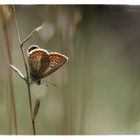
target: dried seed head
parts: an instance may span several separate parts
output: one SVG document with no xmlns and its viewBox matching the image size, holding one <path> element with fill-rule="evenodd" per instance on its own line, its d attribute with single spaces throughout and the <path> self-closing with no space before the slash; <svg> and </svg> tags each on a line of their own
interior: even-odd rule
<svg viewBox="0 0 140 140">
<path fill-rule="evenodd" d="M 35 105 L 33 113 L 33 117 L 32 118 L 34 122 L 35 120 L 39 110 L 40 104 L 40 100 L 38 99 L 36 99 Z"/>
<path fill-rule="evenodd" d="M 13 65 L 9 64 L 9 65 L 16 73 L 19 77 L 26 81 L 27 81 L 27 80 L 23 74 Z"/>
</svg>

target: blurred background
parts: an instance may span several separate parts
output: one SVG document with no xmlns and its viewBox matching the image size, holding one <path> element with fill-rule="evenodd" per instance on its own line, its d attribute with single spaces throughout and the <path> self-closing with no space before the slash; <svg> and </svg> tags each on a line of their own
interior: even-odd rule
<svg viewBox="0 0 140 140">
<path fill-rule="evenodd" d="M 31 38 L 24 46 L 25 56 L 28 47 L 33 44 L 35 44 L 47 50 L 52 51 L 59 52 L 69 57 L 69 61 L 65 65 L 45 79 L 46 80 L 57 85 L 57 87 L 50 85 L 48 87 L 44 84 L 39 86 L 35 84 L 31 85 L 33 107 L 36 98 L 40 98 L 41 102 L 39 111 L 36 120 L 36 128 L 37 134 L 44 135 L 60 135 L 107 134 L 140 134 L 140 64 L 140 6 L 100 5 L 16 5 L 15 7 L 21 38 L 23 40 L 34 29 L 44 23 L 44 26 L 42 30 Z M 14 134 L 13 119 L 11 113 L 10 93 L 8 81 L 7 51 L 2 19 L 1 17 L 0 28 L 0 134 Z M 27 87 L 24 81 L 13 72 L 14 93 L 16 102 L 16 111 L 19 134 L 23 134 L 28 135 L 32 134 L 32 129 L 28 96 Z M 12 56 L 12 63 L 25 75 L 25 69 L 14 24 L 13 15 L 12 12 L 8 21 L 8 28 L 10 44 L 10 49 Z"/>
</svg>

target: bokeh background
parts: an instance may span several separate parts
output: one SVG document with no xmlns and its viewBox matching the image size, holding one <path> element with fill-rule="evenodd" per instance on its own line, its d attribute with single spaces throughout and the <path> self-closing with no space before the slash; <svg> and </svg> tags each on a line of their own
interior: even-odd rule
<svg viewBox="0 0 140 140">
<path fill-rule="evenodd" d="M 140 6 L 133 6 L 127 5 L 123 6 L 119 5 L 39 5 L 16 5 L 15 7 L 21 36 L 22 40 L 34 29 L 44 23 L 44 26 L 42 30 L 31 38 L 24 46 L 25 54 L 28 47 L 33 44 L 36 44 L 45 49 L 62 53 L 69 57 L 69 61 L 64 66 L 48 77 L 44 79 L 58 85 L 57 87 L 50 85 L 48 87 L 43 84 L 39 86 L 35 84 L 31 85 L 33 104 L 36 98 L 40 98 L 41 102 L 40 108 L 36 120 L 36 130 L 39 135 L 61 135 L 102 134 L 140 134 Z M 0 134 L 15 134 L 13 124 L 13 119 L 11 113 L 11 107 L 9 91 L 8 78 L 7 53 L 2 21 L 1 19 L 0 26 Z M 25 82 L 13 72 L 13 77 L 14 91 L 16 102 L 16 111 L 19 134 L 32 135 L 32 130 L 28 94 Z M 10 18 L 8 21 L 8 26 L 10 42 L 10 48 L 12 55 L 13 64 L 25 75 L 25 69 L 17 37 L 12 12 Z"/>
</svg>

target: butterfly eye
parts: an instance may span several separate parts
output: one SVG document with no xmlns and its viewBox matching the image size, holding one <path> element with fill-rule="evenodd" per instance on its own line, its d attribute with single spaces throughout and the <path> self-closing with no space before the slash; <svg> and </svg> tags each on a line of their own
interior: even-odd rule
<svg viewBox="0 0 140 140">
<path fill-rule="evenodd" d="M 39 81 L 36 81 L 37 85 L 39 85 L 43 82 L 41 80 L 37 80 Z"/>
</svg>

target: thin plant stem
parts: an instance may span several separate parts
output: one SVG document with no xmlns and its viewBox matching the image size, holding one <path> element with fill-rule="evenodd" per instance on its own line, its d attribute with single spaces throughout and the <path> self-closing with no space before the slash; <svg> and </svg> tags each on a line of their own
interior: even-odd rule
<svg viewBox="0 0 140 140">
<path fill-rule="evenodd" d="M 16 31 L 20 45 L 20 47 L 23 59 L 26 73 L 27 79 L 26 86 L 27 84 L 28 94 L 29 98 L 30 110 L 31 117 L 33 130 L 33 134 L 36 135 L 35 124 L 35 123 L 32 118 L 32 104 L 31 93 L 29 79 L 28 69 L 25 58 L 23 50 L 23 47 L 24 43 L 22 43 L 19 32 L 19 29 L 17 20 L 16 15 L 15 8 L 13 5 L 12 7 L 14 18 L 15 25 Z"/>
<path fill-rule="evenodd" d="M 9 84 L 10 92 L 11 100 L 12 108 L 11 108 L 13 112 L 13 116 L 14 122 L 15 133 L 18 134 L 17 118 L 16 115 L 16 105 L 14 91 L 13 86 L 12 71 L 13 70 L 9 69 L 8 74 L 9 80 Z M 12 59 L 10 51 L 10 46 L 9 37 L 8 26 L 6 22 L 3 26 L 4 33 L 5 37 L 7 50 L 8 62 L 11 63 L 12 63 Z"/>
<path fill-rule="evenodd" d="M 36 131 L 35 122 L 36 121 L 32 120 L 33 128 L 34 135 L 36 135 Z"/>
<path fill-rule="evenodd" d="M 30 39 L 35 33 L 40 31 L 42 28 L 44 24 L 42 24 L 42 25 L 34 29 L 24 40 L 21 44 L 22 45 Z"/>
</svg>

